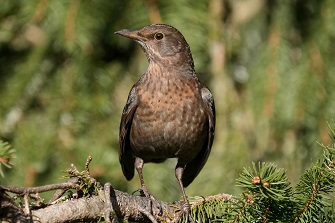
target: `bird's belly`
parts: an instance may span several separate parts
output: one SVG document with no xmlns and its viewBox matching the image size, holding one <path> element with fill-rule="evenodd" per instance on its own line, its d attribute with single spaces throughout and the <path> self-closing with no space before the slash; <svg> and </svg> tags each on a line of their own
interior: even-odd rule
<svg viewBox="0 0 335 223">
<path fill-rule="evenodd" d="M 130 141 L 132 150 L 135 156 L 142 158 L 146 162 L 154 161 L 158 159 L 174 158 L 191 159 L 199 152 L 203 145 L 205 138 L 208 124 L 204 112 L 194 101 L 190 100 L 190 101 L 175 103 L 162 104 L 156 103 L 156 106 L 150 106 L 150 104 L 139 106 L 134 115 L 130 135 Z"/>
</svg>

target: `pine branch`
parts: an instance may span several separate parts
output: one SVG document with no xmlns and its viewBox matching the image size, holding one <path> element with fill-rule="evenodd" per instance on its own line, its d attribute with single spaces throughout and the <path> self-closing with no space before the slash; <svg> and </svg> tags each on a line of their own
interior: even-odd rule
<svg viewBox="0 0 335 223">
<path fill-rule="evenodd" d="M 330 209 L 332 209 L 334 214 L 334 209 L 331 202 L 329 195 L 335 192 L 335 148 L 321 145 L 324 149 L 323 157 L 318 160 L 312 167 L 303 174 L 299 183 L 296 188 L 294 193 L 296 201 L 300 207 L 294 218 L 294 222 L 302 221 L 300 222 L 308 221 L 314 218 L 325 219 L 329 213 L 325 213 Z"/>
<path fill-rule="evenodd" d="M 271 222 L 275 219 L 284 222 L 288 222 L 289 216 L 292 216 L 291 212 L 293 204 L 290 198 L 292 195 L 292 188 L 285 174 L 285 170 L 277 167 L 271 163 L 259 163 L 257 167 L 254 162 L 251 168 L 245 168 L 239 179 L 237 181 L 237 186 L 244 188 L 245 190 L 242 194 L 238 207 L 235 211 L 234 222 Z"/>
<path fill-rule="evenodd" d="M 11 149 L 11 147 L 8 143 L 1 140 L 0 141 L 0 176 L 3 177 L 4 177 L 4 173 L 2 167 L 3 166 L 7 168 L 12 168 L 11 160 L 16 156 L 14 156 L 15 150 Z"/>
<path fill-rule="evenodd" d="M 311 167 L 301 176 L 300 181 L 296 187 L 292 188 L 285 174 L 285 170 L 276 168 L 275 164 L 267 163 L 262 163 L 257 166 L 253 163 L 252 168 L 245 168 L 237 182 L 237 185 L 245 189 L 234 211 L 236 215 L 231 215 L 235 222 L 329 222 L 334 222 L 335 211 L 333 200 L 331 195 L 335 193 L 335 146 L 325 146 L 321 144 L 323 150 L 323 154 L 312 167 Z M 332 126 L 330 136 L 334 140 L 335 132 Z"/>
</svg>

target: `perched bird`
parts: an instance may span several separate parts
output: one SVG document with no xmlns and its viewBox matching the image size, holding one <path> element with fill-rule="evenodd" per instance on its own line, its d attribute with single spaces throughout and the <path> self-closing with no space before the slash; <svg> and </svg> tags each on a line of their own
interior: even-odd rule
<svg viewBox="0 0 335 223">
<path fill-rule="evenodd" d="M 196 75 L 190 48 L 183 36 L 176 28 L 163 24 L 153 24 L 138 30 L 123 29 L 114 33 L 134 40 L 141 45 L 149 62 L 148 69 L 131 89 L 121 117 L 119 140 L 119 160 L 124 174 L 127 180 L 131 180 L 134 175 L 134 167 L 138 172 L 141 184 L 141 189 L 145 196 L 150 196 L 144 182 L 142 171 L 144 163 L 150 162 L 159 163 L 169 158 L 177 158 L 178 160 L 175 170 L 175 174 L 181 189 L 184 201 L 182 209 L 188 219 L 189 215 L 189 203 L 184 190 L 197 176 L 205 164 L 210 153 L 214 137 L 215 123 L 215 110 L 213 97 L 209 89 L 199 81 Z"/>
</svg>

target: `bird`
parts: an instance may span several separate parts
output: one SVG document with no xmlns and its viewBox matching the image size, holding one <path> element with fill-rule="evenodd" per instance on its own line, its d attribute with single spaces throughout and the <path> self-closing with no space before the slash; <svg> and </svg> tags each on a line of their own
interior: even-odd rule
<svg viewBox="0 0 335 223">
<path fill-rule="evenodd" d="M 190 205 L 184 189 L 195 179 L 206 163 L 210 153 L 214 137 L 216 117 L 213 95 L 206 85 L 200 82 L 196 74 L 190 47 L 181 32 L 172 26 L 165 24 L 152 24 L 137 30 L 123 29 L 114 33 L 136 41 L 142 48 L 148 60 L 148 69 L 132 87 L 122 113 L 119 134 L 119 159 L 125 179 L 130 180 L 134 177 L 134 168 L 138 173 L 141 185 L 140 189 L 146 197 L 151 197 L 145 185 L 142 171 L 144 164 L 149 162 L 160 163 L 169 158 L 176 158 L 175 176 L 180 186 L 183 199 L 183 204 L 181 212 L 191 219 L 190 212 Z"/>
</svg>

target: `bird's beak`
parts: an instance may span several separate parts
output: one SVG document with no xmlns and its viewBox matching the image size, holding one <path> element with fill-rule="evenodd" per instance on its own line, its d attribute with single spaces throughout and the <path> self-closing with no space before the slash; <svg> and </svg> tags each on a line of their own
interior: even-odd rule
<svg viewBox="0 0 335 223">
<path fill-rule="evenodd" d="M 146 41 L 147 39 L 147 38 L 141 35 L 140 34 L 138 30 L 134 30 L 125 29 L 117 31 L 113 34 L 118 34 L 125 37 L 135 40 L 140 41 Z"/>
</svg>

